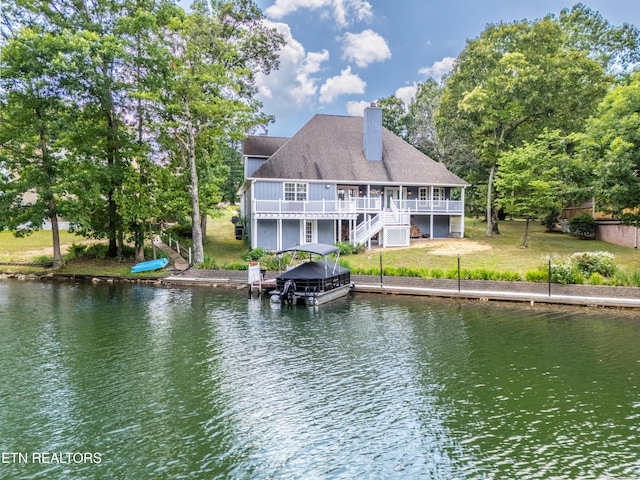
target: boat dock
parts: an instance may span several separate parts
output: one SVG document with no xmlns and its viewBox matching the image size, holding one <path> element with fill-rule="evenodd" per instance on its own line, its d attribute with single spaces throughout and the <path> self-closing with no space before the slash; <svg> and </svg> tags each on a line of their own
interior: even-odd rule
<svg viewBox="0 0 640 480">
<path fill-rule="evenodd" d="M 463 280 L 459 283 L 455 280 L 436 279 L 432 280 L 412 277 L 383 277 L 381 282 L 379 276 L 352 275 L 353 293 L 401 295 L 473 300 L 488 302 L 512 302 L 530 304 L 546 304 L 612 308 L 640 308 L 640 287 L 619 287 L 584 285 L 567 285 L 542 283 Z M 162 284 L 170 284 L 224 286 L 249 289 L 247 271 L 211 270 L 197 270 L 191 269 L 178 275 L 167 277 L 162 280 Z M 268 271 L 262 292 L 268 291 L 271 284 L 267 282 L 276 275 Z M 253 292 L 258 293 L 257 287 Z"/>
</svg>

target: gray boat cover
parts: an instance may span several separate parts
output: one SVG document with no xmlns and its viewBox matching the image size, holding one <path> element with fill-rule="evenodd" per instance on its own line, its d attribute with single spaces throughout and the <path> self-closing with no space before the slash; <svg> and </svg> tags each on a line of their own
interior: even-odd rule
<svg viewBox="0 0 640 480">
<path fill-rule="evenodd" d="M 280 279 L 287 280 L 291 279 L 294 280 L 309 279 L 307 280 L 324 279 L 340 275 L 350 273 L 350 270 L 343 267 L 330 261 L 324 260 L 320 260 L 316 261 L 308 262 L 303 263 L 288 271 L 284 272 L 276 277 Z"/>
</svg>

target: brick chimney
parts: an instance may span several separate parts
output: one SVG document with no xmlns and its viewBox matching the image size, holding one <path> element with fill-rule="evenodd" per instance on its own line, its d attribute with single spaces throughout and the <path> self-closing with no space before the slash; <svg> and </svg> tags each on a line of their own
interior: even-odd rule
<svg viewBox="0 0 640 480">
<path fill-rule="evenodd" d="M 365 108 L 364 113 L 364 131 L 363 133 L 364 149 L 365 158 L 370 161 L 382 161 L 382 109 L 377 107 L 376 103 L 372 103 L 371 106 Z"/>
</svg>

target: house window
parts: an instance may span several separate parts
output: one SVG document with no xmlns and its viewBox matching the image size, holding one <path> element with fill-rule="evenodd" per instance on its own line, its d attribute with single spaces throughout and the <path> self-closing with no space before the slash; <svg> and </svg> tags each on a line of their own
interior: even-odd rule
<svg viewBox="0 0 640 480">
<path fill-rule="evenodd" d="M 433 191 L 433 199 L 435 204 L 439 204 L 445 197 L 443 188 L 434 188 Z"/>
<path fill-rule="evenodd" d="M 304 223 L 304 244 L 317 243 L 317 222 L 314 220 L 305 220 Z"/>
<path fill-rule="evenodd" d="M 284 183 L 284 197 L 285 201 L 307 201 L 307 184 L 303 183 Z"/>
<path fill-rule="evenodd" d="M 429 200 L 429 191 L 428 187 L 420 187 L 418 190 L 418 196 L 419 204 L 422 206 L 428 205 L 427 204 Z"/>
</svg>

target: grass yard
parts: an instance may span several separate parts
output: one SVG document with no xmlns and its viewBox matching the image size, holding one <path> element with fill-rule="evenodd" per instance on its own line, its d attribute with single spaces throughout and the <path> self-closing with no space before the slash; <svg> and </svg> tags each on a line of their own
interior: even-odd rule
<svg viewBox="0 0 640 480">
<path fill-rule="evenodd" d="M 45 230 L 39 230 L 28 236 L 19 238 L 14 236 L 10 231 L 0 231 L 0 262 L 28 262 L 35 261 L 40 257 L 53 257 L 52 240 L 52 235 L 51 231 Z M 79 243 L 87 241 L 83 237 L 79 237 L 66 231 L 60 231 L 60 240 L 62 249 L 65 250 L 73 243 Z"/>
<path fill-rule="evenodd" d="M 529 247 L 523 250 L 520 245 L 525 225 L 525 221 L 509 220 L 500 222 L 501 234 L 490 238 L 486 237 L 486 223 L 468 217 L 465 221 L 465 239 L 421 240 L 412 241 L 411 247 L 378 249 L 345 258 L 350 266 L 365 268 L 378 268 L 381 254 L 384 266 L 405 267 L 420 269 L 441 269 L 445 271 L 457 268 L 457 258 L 460 254 L 461 269 L 476 270 L 482 269 L 500 272 L 510 272 L 524 276 L 527 271 L 534 270 L 546 264 L 549 255 L 555 262 L 576 252 L 589 251 L 605 251 L 614 254 L 618 266 L 629 272 L 640 271 L 640 254 L 637 250 L 613 245 L 595 240 L 580 240 L 571 236 L 558 233 L 545 233 L 544 228 L 539 222 L 532 222 L 530 226 Z"/>
<path fill-rule="evenodd" d="M 558 262 L 576 252 L 606 251 L 613 254 L 617 265 L 627 274 L 640 273 L 640 253 L 636 249 L 621 247 L 594 240 L 579 240 L 568 235 L 544 232 L 544 228 L 538 221 L 530 224 L 529 248 L 523 249 L 520 245 L 525 226 L 524 221 L 512 220 L 500 222 L 501 234 L 488 239 L 485 234 L 485 223 L 479 219 L 467 218 L 465 224 L 465 239 L 413 240 L 409 248 L 379 248 L 343 258 L 352 269 L 378 270 L 381 254 L 384 267 L 449 271 L 457 268 L 457 259 L 460 254 L 461 269 L 488 271 L 519 274 L 523 279 L 527 272 L 544 267 L 549 257 Z M 242 257 L 248 248 L 246 242 L 235 239 L 234 226 L 231 222 L 231 217 L 238 214 L 237 207 L 227 207 L 219 217 L 209 219 L 204 252 L 210 263 L 219 268 L 246 264 Z M 52 255 L 50 231 L 39 231 L 26 238 L 16 238 L 9 232 L 0 232 L 0 262 L 24 262 L 41 260 Z M 68 262 L 61 271 L 65 273 L 126 276 L 133 263 L 104 260 L 89 261 L 85 259 Z M 61 231 L 61 243 L 66 250 L 72 243 L 91 243 L 95 242 Z M 2 266 L 2 271 L 17 271 L 15 267 Z M 19 267 L 20 272 L 33 272 L 31 268 Z"/>
<path fill-rule="evenodd" d="M 244 253 L 248 248 L 247 244 L 241 240 L 236 240 L 235 235 L 235 227 L 231 220 L 232 216 L 239 216 L 238 207 L 230 206 L 221 211 L 221 216 L 208 219 L 206 242 L 204 246 L 204 252 L 218 267 L 231 264 L 245 263 L 242 258 Z"/>
</svg>

